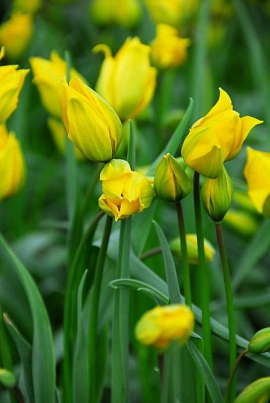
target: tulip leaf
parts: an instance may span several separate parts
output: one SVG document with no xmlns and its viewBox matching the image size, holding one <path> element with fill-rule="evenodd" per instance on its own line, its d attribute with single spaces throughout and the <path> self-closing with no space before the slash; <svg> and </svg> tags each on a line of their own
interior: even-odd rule
<svg viewBox="0 0 270 403">
<path fill-rule="evenodd" d="M 172 154 L 174 156 L 179 148 L 183 140 L 184 136 L 186 133 L 191 116 L 193 108 L 194 103 L 192 98 L 190 98 L 189 106 L 188 107 L 182 119 L 178 125 L 170 140 L 166 146 L 160 154 L 155 160 L 152 164 L 147 173 L 150 176 L 154 174 L 154 172 L 155 168 L 160 160 L 163 156 L 164 155 L 168 153 Z"/>
<path fill-rule="evenodd" d="M 170 303 L 174 304 L 178 304 L 182 302 L 182 300 L 179 287 L 179 283 L 177 275 L 173 257 L 171 252 L 170 247 L 162 230 L 158 224 L 153 220 L 153 224 L 157 234 L 162 251 L 167 282 L 169 291 L 170 299 Z"/>
<path fill-rule="evenodd" d="M 32 354 L 32 369 L 33 377 L 34 401 L 41 403 L 55 402 L 55 362 L 52 338 L 51 328 L 47 312 L 38 289 L 32 278 L 27 270 L 15 255 L 0 232 L 0 243 L 8 259 L 11 263 L 11 266 L 16 273 L 26 293 L 31 311 L 33 323 Z M 47 354 L 43 354 L 45 350 Z"/>
<path fill-rule="evenodd" d="M 223 399 L 220 390 L 212 372 L 209 366 L 204 357 L 192 340 L 187 343 L 188 352 L 189 351 L 200 373 L 204 380 L 209 393 L 211 397 L 213 402 L 218 403 L 223 403 Z"/>
<path fill-rule="evenodd" d="M 117 279 L 110 282 L 109 286 L 113 288 L 125 288 L 134 289 L 134 290 L 147 292 L 152 294 L 152 298 L 153 297 L 159 301 L 161 301 L 166 304 L 170 303 L 169 302 L 169 298 L 166 295 L 161 292 L 156 288 L 144 282 L 138 280 L 121 278 L 123 279 Z"/>
</svg>

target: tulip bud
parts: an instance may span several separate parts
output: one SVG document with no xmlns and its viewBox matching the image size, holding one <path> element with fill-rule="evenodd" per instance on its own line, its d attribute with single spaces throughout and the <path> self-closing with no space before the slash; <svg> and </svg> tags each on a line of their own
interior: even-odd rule
<svg viewBox="0 0 270 403">
<path fill-rule="evenodd" d="M 185 38 L 180 38 L 176 29 L 168 25 L 162 24 L 157 24 L 157 32 L 155 40 L 151 43 L 151 57 L 154 65 L 161 69 L 164 69 L 176 67 L 184 63 L 186 59 L 187 55 L 187 49 L 190 44 L 190 40 Z"/>
<path fill-rule="evenodd" d="M 8 133 L 6 128 L 3 123 L 0 127 L 0 175 L 1 179 L 0 184 L 0 201 L 15 194 L 20 190 L 24 182 L 26 172 L 24 159 L 20 147 L 19 143 L 16 138 L 14 133 Z"/>
<path fill-rule="evenodd" d="M 220 89 L 220 96 L 218 101 L 208 114 L 193 124 L 188 135 L 185 140 L 182 147 L 182 156 L 186 164 L 199 173 L 209 178 L 217 178 L 222 171 L 224 162 L 232 159 L 240 152 L 243 142 L 252 128 L 263 122 L 249 116 L 240 118 L 239 114 L 233 109 L 230 97 L 224 90 Z"/>
<path fill-rule="evenodd" d="M 180 164 L 171 154 L 167 153 L 167 154 L 163 156 L 161 160 L 156 167 L 154 183 L 155 191 L 158 197 L 166 201 L 178 201 L 184 198 L 190 193 L 192 186 L 190 181 L 184 170 Z"/>
<path fill-rule="evenodd" d="M 114 24 L 128 28 L 135 27 L 139 22 L 141 18 L 141 9 L 138 0 L 117 0 L 117 8 L 113 1 L 109 0 L 94 0 L 90 6 L 90 12 L 94 20 L 97 24 L 102 26 L 110 24 Z"/>
<path fill-rule="evenodd" d="M 59 100 L 59 92 L 63 78 L 67 75 L 67 65 L 66 61 L 61 58 L 56 51 L 53 51 L 50 57 L 50 61 L 39 57 L 34 57 L 30 59 L 30 63 L 34 77 L 33 81 L 36 85 L 40 94 L 41 100 L 44 107 L 49 114 L 60 119 L 62 118 L 61 108 Z M 70 78 L 78 77 L 84 82 L 85 82 L 84 78 L 73 68 L 71 68 L 70 73 Z"/>
<path fill-rule="evenodd" d="M 20 58 L 25 52 L 29 44 L 33 34 L 33 19 L 32 14 L 26 14 L 18 12 L 14 12 L 8 21 L 4 22 L 0 27 L 0 44 L 5 47 L 6 54 L 8 58 L 12 60 L 16 60 Z"/>
<path fill-rule="evenodd" d="M 102 182 L 102 189 L 103 193 L 99 200 L 99 207 L 109 215 L 115 218 L 115 221 L 128 218 L 132 214 L 142 211 L 150 206 L 153 200 L 155 195 L 153 187 L 148 179 L 143 175 L 137 172 L 132 171 L 127 161 L 114 159 L 107 164 L 105 166 L 101 172 L 100 179 Z"/>
<path fill-rule="evenodd" d="M 248 194 L 258 212 L 270 218 L 270 153 L 258 151 L 248 147 L 247 150 L 247 161 L 244 170 L 244 175 L 246 179 L 248 187 Z"/>
<path fill-rule="evenodd" d="M 13 10 L 19 10 L 26 13 L 30 13 L 34 14 L 35 13 L 41 8 L 42 4 L 42 0 L 13 0 Z"/>
<path fill-rule="evenodd" d="M 270 351 L 270 326 L 266 328 L 262 329 L 256 333 L 255 334 L 250 341 L 249 345 L 248 346 L 248 351 L 251 353 L 259 354 Z"/>
<path fill-rule="evenodd" d="M 50 117 L 47 121 L 51 134 L 55 144 L 60 152 L 60 153 L 64 155 L 66 151 L 66 132 L 65 130 L 62 122 L 56 118 Z M 75 156 L 77 160 L 81 160 L 85 159 L 85 157 L 74 145 L 74 150 Z"/>
<path fill-rule="evenodd" d="M 96 87 L 97 92 L 111 105 L 121 119 L 125 120 L 129 118 L 134 118 L 144 110 L 150 102 L 153 96 L 156 83 L 156 69 L 150 66 L 150 47 L 141 43 L 138 37 L 132 39 L 128 39 L 117 53 L 115 57 L 112 57 L 110 48 L 105 45 L 97 45 L 94 49 L 95 53 L 101 51 L 106 55 L 99 75 Z"/>
<path fill-rule="evenodd" d="M 19 94 L 22 88 L 25 78 L 25 77 L 29 70 L 17 70 L 17 65 L 10 65 L 6 66 L 1 66 L 0 69 L 0 124 L 5 122 L 16 108 L 17 107 Z M 0 60 L 4 55 L 4 48 L 1 49 Z"/>
<path fill-rule="evenodd" d="M 65 82 L 62 83 L 60 93 L 60 99 L 62 110 L 64 124 L 69 138 L 75 145 L 89 160 L 96 161 L 105 162 L 112 159 L 122 139 L 122 126 L 120 120 L 115 112 L 105 100 L 101 98 L 98 94 L 85 84 L 78 78 L 73 78 L 69 85 Z"/>
<path fill-rule="evenodd" d="M 188 260 L 190 264 L 197 264 L 199 260 L 198 261 L 198 256 L 197 235 L 195 234 L 186 234 L 186 238 L 188 254 Z M 181 260 L 182 260 L 181 247 L 180 238 L 178 237 L 171 241 L 170 246 L 171 250 L 175 256 Z M 207 239 L 204 239 L 204 250 L 205 254 L 206 262 L 209 262 L 213 260 L 213 258 L 215 251 L 214 247 L 211 244 Z"/>
<path fill-rule="evenodd" d="M 270 377 L 265 377 L 260 379 L 259 379 L 252 383 L 242 391 L 240 395 L 238 396 L 234 402 L 235 403 L 267 403 L 270 396 Z"/>
<path fill-rule="evenodd" d="M 219 176 L 215 179 L 205 179 L 202 189 L 201 195 L 203 204 L 206 211 L 210 217 L 213 221 L 218 222 L 222 221 L 228 210 L 231 204 L 232 198 L 233 184 L 225 168 L 223 170 Z"/>
<path fill-rule="evenodd" d="M 257 219 L 252 215 L 244 211 L 230 209 L 225 216 L 223 222 L 231 228 L 236 232 L 244 237 L 248 237 L 252 236 L 258 231 L 259 227 L 259 223 Z"/>
<path fill-rule="evenodd" d="M 11 388 L 16 384 L 16 380 L 13 374 L 9 371 L 5 369 L 1 368 L 0 369 L 0 384 L 4 385 L 7 388 Z"/>
<path fill-rule="evenodd" d="M 187 306 L 181 305 L 172 305 L 168 306 L 158 306 L 144 314 L 138 322 L 135 329 L 136 338 L 143 344 L 147 346 L 152 345 L 158 348 L 166 348 L 172 340 L 177 340 L 182 345 L 187 342 L 193 330 L 194 324 L 194 314 Z"/>
</svg>

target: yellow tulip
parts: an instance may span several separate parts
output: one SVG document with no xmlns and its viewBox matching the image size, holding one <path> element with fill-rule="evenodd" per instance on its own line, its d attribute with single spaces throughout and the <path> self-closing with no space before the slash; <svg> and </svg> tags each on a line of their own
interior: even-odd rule
<svg viewBox="0 0 270 403">
<path fill-rule="evenodd" d="M 65 154 L 66 146 L 66 132 L 65 130 L 62 122 L 55 118 L 52 117 L 48 118 L 47 123 L 49 127 L 54 142 L 61 154 Z M 74 145 L 74 150 L 76 159 L 81 160 L 85 159 L 85 157 Z"/>
<path fill-rule="evenodd" d="M 34 57 L 30 59 L 30 63 L 34 77 L 33 82 L 36 84 L 40 94 L 43 105 L 49 114 L 59 118 L 62 116 L 60 103 L 59 100 L 59 90 L 61 86 L 62 80 L 67 74 L 67 65 L 65 61 L 60 57 L 56 51 L 53 51 L 51 54 L 50 60 L 38 57 Z M 78 77 L 85 82 L 84 78 L 74 69 L 72 68 L 70 72 L 70 78 Z"/>
<path fill-rule="evenodd" d="M 206 211 L 210 217 L 213 221 L 218 222 L 222 221 L 224 217 L 229 209 L 232 201 L 233 184 L 224 166 L 222 171 L 217 178 L 213 179 L 206 178 L 203 184 L 201 194 L 202 202 Z"/>
<path fill-rule="evenodd" d="M 190 17 L 195 13 L 197 9 L 199 4 L 199 0 L 145 0 L 145 3 L 152 19 L 157 23 L 162 23 L 174 26 L 179 27 L 180 23 Z"/>
<path fill-rule="evenodd" d="M 188 253 L 188 259 L 190 264 L 197 264 L 198 262 L 198 256 L 197 235 L 195 234 L 186 234 L 186 238 Z M 215 249 L 207 239 L 204 239 L 204 247 L 205 257 L 207 262 L 211 262 L 215 253 Z M 181 248 L 180 239 L 181 238 L 177 237 L 170 244 L 171 251 L 172 251 L 174 255 L 180 259 L 182 259 Z"/>
<path fill-rule="evenodd" d="M 22 152 L 18 141 L 15 136 L 12 132 L 8 134 L 7 129 L 3 123 L 0 127 L 0 175 L 1 179 L 0 184 L 0 201 L 15 194 L 20 190 L 24 182 L 26 173 L 25 164 Z"/>
<path fill-rule="evenodd" d="M 103 51 L 105 54 L 105 59 L 102 65 L 96 88 L 97 92 L 112 106 L 122 120 L 135 117 L 143 111 L 148 105 L 152 99 L 156 83 L 156 69 L 150 66 L 150 47 L 142 44 L 138 38 L 128 39 L 113 58 L 109 47 L 105 45 L 97 45 L 94 49 L 95 52 Z"/>
<path fill-rule="evenodd" d="M 0 69 L 0 124 L 5 122 L 16 108 L 17 107 L 19 94 L 22 88 L 25 78 L 25 77 L 29 70 L 22 69 L 17 71 L 17 65 L 8 65 L 6 66 L 1 66 Z M 1 48 L 0 59 L 4 56 L 4 48 Z"/>
<path fill-rule="evenodd" d="M 194 314 L 187 306 L 181 305 L 171 305 L 169 306 L 158 306 L 144 314 L 136 325 L 135 332 L 136 338 L 143 344 L 147 346 L 152 345 L 158 348 L 166 348 L 172 340 L 177 340 L 182 345 L 187 342 L 194 328 Z"/>
<path fill-rule="evenodd" d="M 192 188 L 191 182 L 184 169 L 181 165 L 171 154 L 167 153 L 160 161 L 156 167 L 154 183 L 155 192 L 160 199 L 167 201 L 175 201 L 180 200 L 187 196 L 190 192 Z"/>
<path fill-rule="evenodd" d="M 4 22 L 0 27 L 0 45 L 5 47 L 5 51 L 8 58 L 12 60 L 15 60 L 21 57 L 25 52 L 29 44 L 33 34 L 33 18 L 31 14 L 24 14 L 19 12 L 15 12 L 8 21 Z"/>
<path fill-rule="evenodd" d="M 13 0 L 13 9 L 16 10 L 20 10 L 27 13 L 35 13 L 41 8 L 42 4 L 42 0 Z"/>
<path fill-rule="evenodd" d="M 119 118 L 115 112 L 105 100 L 78 78 L 72 78 L 69 85 L 63 80 L 60 91 L 60 99 L 64 123 L 68 137 L 81 152 L 90 160 L 95 161 L 106 162 L 112 159 L 122 139 L 122 126 Z"/>
<path fill-rule="evenodd" d="M 233 110 L 231 100 L 229 96 L 224 90 L 220 89 L 220 94 L 218 102 L 215 105 L 205 116 L 193 124 L 188 135 L 185 140 L 182 147 L 182 156 L 186 164 L 199 173 L 210 178 L 217 178 L 222 171 L 224 162 L 233 159 L 241 150 L 243 142 L 252 128 L 263 122 L 255 118 L 248 116 L 240 118 L 239 113 Z"/>
<path fill-rule="evenodd" d="M 155 40 L 151 43 L 151 57 L 153 62 L 157 67 L 161 69 L 165 69 L 178 66 L 184 63 L 186 59 L 187 55 L 187 49 L 191 42 L 189 39 L 179 37 L 177 29 L 165 24 L 157 24 L 157 31 Z"/>
<path fill-rule="evenodd" d="M 95 22 L 99 25 L 116 24 L 127 28 L 131 28 L 137 25 L 141 18 L 141 9 L 138 0 L 118 0 L 116 5 L 115 1 L 109 0 L 94 0 L 90 5 L 90 12 Z"/>
<path fill-rule="evenodd" d="M 150 206 L 154 197 L 154 192 L 153 187 L 148 179 L 143 175 L 137 172 L 132 171 L 127 161 L 114 159 L 107 164 L 105 166 L 101 172 L 100 179 L 102 182 L 102 189 L 103 193 L 99 200 L 99 207 L 109 215 L 115 218 L 115 221 L 128 218 L 132 214 L 142 211 Z"/>
<path fill-rule="evenodd" d="M 270 153 L 258 151 L 248 147 L 247 150 L 247 161 L 244 170 L 244 175 L 246 179 L 248 187 L 248 193 L 258 212 L 270 218 Z"/>
</svg>

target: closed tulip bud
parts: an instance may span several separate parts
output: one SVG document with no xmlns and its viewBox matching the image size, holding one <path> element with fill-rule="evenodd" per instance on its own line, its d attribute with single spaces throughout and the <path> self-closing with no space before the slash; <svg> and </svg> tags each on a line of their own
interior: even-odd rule
<svg viewBox="0 0 270 403">
<path fill-rule="evenodd" d="M 1 368 L 0 369 L 0 384 L 4 385 L 7 388 L 13 388 L 16 383 L 16 379 L 13 374 L 9 371 L 5 369 Z"/>
<path fill-rule="evenodd" d="M 197 235 L 195 234 L 186 234 L 186 238 L 188 254 L 188 260 L 190 264 L 197 264 L 199 260 L 198 256 Z M 182 260 L 181 246 L 180 239 L 179 237 L 178 237 L 171 241 L 170 246 L 171 250 L 175 256 L 181 260 Z M 215 249 L 207 239 L 204 239 L 204 250 L 205 254 L 206 262 L 209 262 L 213 260 L 213 257 L 215 253 Z"/>
<path fill-rule="evenodd" d="M 0 27 L 0 45 L 5 47 L 5 51 L 8 58 L 12 60 L 16 60 L 20 58 L 25 52 L 29 44 L 33 34 L 33 19 L 32 14 L 27 14 L 16 12 L 11 16 L 10 20 L 3 23 Z"/>
<path fill-rule="evenodd" d="M 219 176 L 215 179 L 205 179 L 202 189 L 201 195 L 203 204 L 206 211 L 210 217 L 213 221 L 218 222 L 222 221 L 227 212 L 230 207 L 232 199 L 233 184 L 225 168 L 223 170 Z"/>
<path fill-rule="evenodd" d="M 230 209 L 225 216 L 223 222 L 232 229 L 239 234 L 244 237 L 248 237 L 252 236 L 258 231 L 259 227 L 259 223 L 254 216 L 245 211 L 235 210 Z"/>
<path fill-rule="evenodd" d="M 248 147 L 247 150 L 247 161 L 244 170 L 244 175 L 247 182 L 248 188 L 248 194 L 258 212 L 270 218 L 270 153 L 258 151 Z"/>
<path fill-rule="evenodd" d="M 0 69 L 0 124 L 5 122 L 16 108 L 17 107 L 19 94 L 21 90 L 26 76 L 29 70 L 17 70 L 18 66 L 14 65 L 9 65 L 5 66 L 1 66 Z M 3 47 L 1 51 L 0 60 L 4 54 Z"/>
<path fill-rule="evenodd" d="M 167 201 L 178 201 L 182 199 L 187 196 L 190 192 L 192 187 L 190 180 L 185 172 L 183 168 L 180 164 L 171 154 L 167 153 L 167 154 L 163 156 L 161 160 L 156 167 L 154 183 L 155 192 L 160 199 Z"/>
<path fill-rule="evenodd" d="M 250 116 L 240 118 L 239 114 L 233 109 L 230 97 L 224 90 L 220 89 L 220 96 L 218 101 L 208 114 L 193 124 L 188 135 L 185 140 L 182 147 L 182 156 L 187 165 L 199 173 L 210 178 L 217 178 L 222 171 L 224 162 L 233 159 L 240 152 L 243 142 L 253 127 L 263 122 Z"/>
<path fill-rule="evenodd" d="M 101 172 L 100 179 L 102 182 L 102 189 L 103 193 L 99 200 L 99 207 L 109 215 L 115 218 L 115 221 L 127 218 L 133 214 L 141 212 L 150 206 L 154 198 L 155 194 L 151 182 L 143 175 L 137 172 L 132 171 L 127 161 L 114 159 L 107 164 L 105 166 Z"/>
<path fill-rule="evenodd" d="M 78 78 L 73 78 L 69 84 L 63 81 L 60 92 L 60 99 L 64 123 L 68 137 L 74 144 L 89 160 L 102 162 L 106 162 L 112 159 L 122 139 L 122 126 L 120 120 L 115 112 L 105 100 L 101 98 L 98 94 L 85 84 Z"/>
<path fill-rule="evenodd" d="M 21 149 L 18 141 L 13 133 L 8 134 L 7 129 L 3 123 L 0 127 L 0 175 L 1 179 L 0 184 L 0 200 L 5 199 L 17 193 L 21 188 L 25 180 L 25 164 Z"/>
<path fill-rule="evenodd" d="M 233 202 L 234 202 L 240 207 L 243 209 L 252 213 L 256 212 L 257 214 L 257 209 L 256 209 L 247 192 L 248 191 L 242 191 L 238 189 L 235 189 L 234 191 L 233 198 Z"/>
<path fill-rule="evenodd" d="M 179 66 L 185 62 L 187 55 L 187 49 L 191 42 L 189 39 L 179 37 L 177 29 L 165 24 L 157 24 L 157 32 L 155 40 L 151 43 L 151 57 L 153 62 L 158 68 L 163 69 L 171 68 Z"/>
<path fill-rule="evenodd" d="M 270 396 L 270 377 L 265 377 L 260 379 L 259 379 L 252 383 L 242 391 L 240 395 L 238 396 L 234 402 L 235 403 L 267 403 Z"/>
<path fill-rule="evenodd" d="M 250 341 L 249 345 L 248 346 L 248 351 L 251 353 L 259 354 L 270 351 L 270 326 L 266 328 L 262 329 L 255 334 Z"/>
<path fill-rule="evenodd" d="M 13 0 L 13 9 L 15 10 L 19 10 L 26 13 L 35 13 L 41 8 L 42 4 L 42 0 Z"/>
<path fill-rule="evenodd" d="M 128 28 L 132 28 L 136 26 L 139 22 L 141 18 L 141 8 L 139 4 L 138 0 L 118 0 L 116 5 L 113 1 L 109 0 L 94 0 L 90 6 L 90 12 L 96 24 L 103 26 L 103 25 L 114 24 Z"/>
<path fill-rule="evenodd" d="M 125 120 L 130 118 L 134 118 L 146 108 L 152 99 L 156 83 L 156 69 L 150 66 L 150 47 L 142 44 L 138 38 L 128 39 L 113 58 L 109 47 L 105 45 L 97 45 L 94 49 L 95 52 L 103 51 L 105 54 L 105 58 L 101 68 L 96 87 L 97 92 L 111 105 L 121 119 Z"/>
<path fill-rule="evenodd" d="M 144 314 L 138 322 L 135 329 L 136 338 L 143 344 L 147 346 L 153 345 L 158 348 L 166 348 L 172 340 L 177 340 L 181 346 L 187 342 L 194 328 L 194 314 L 187 306 L 181 305 L 171 305 L 169 306 L 158 306 Z"/>
<path fill-rule="evenodd" d="M 145 0 L 146 5 L 150 15 L 153 20 L 157 23 L 162 23 L 177 27 L 184 21 L 189 18 L 192 17 L 197 10 L 199 4 L 199 0 Z"/>
<path fill-rule="evenodd" d="M 51 54 L 50 60 L 38 57 L 34 57 L 30 59 L 30 63 L 34 77 L 33 81 L 36 85 L 40 94 L 42 103 L 47 112 L 51 115 L 60 119 L 62 118 L 61 108 L 59 100 L 59 92 L 63 78 L 67 75 L 67 63 L 60 57 L 56 51 L 53 51 Z M 84 78 L 74 69 L 72 68 L 70 72 L 70 78 L 78 77 L 85 82 Z"/>
<path fill-rule="evenodd" d="M 47 121 L 51 134 L 55 144 L 60 152 L 60 153 L 64 155 L 66 151 L 66 132 L 65 130 L 62 122 L 56 118 L 50 117 Z M 85 159 L 85 157 L 75 146 L 74 149 L 75 156 L 77 160 L 81 160 Z"/>
</svg>

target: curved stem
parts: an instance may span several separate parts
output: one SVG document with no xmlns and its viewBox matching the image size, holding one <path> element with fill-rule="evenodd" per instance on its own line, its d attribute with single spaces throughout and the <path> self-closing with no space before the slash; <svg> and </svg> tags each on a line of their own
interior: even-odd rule
<svg viewBox="0 0 270 403">
<path fill-rule="evenodd" d="M 227 256 L 223 237 L 221 224 L 216 222 L 216 234 L 219 250 L 220 256 L 223 272 L 224 283 L 225 287 L 226 301 L 228 317 L 229 331 L 229 340 L 230 362 L 230 372 L 232 372 L 234 368 L 236 359 L 236 351 L 237 353 L 236 344 L 236 332 L 235 325 L 234 308 L 233 295 L 231 283 L 230 274 Z M 233 401 L 235 397 L 236 391 L 236 378 L 230 382 L 230 394 L 228 397 L 229 401 Z"/>
<path fill-rule="evenodd" d="M 188 253 L 186 238 L 186 234 L 185 227 L 183 211 L 182 206 L 180 201 L 176 201 L 176 208 L 178 220 L 178 225 L 180 238 L 181 250 L 183 273 L 184 291 L 185 301 L 188 306 L 191 307 L 192 303 L 191 291 L 190 278 L 189 268 Z"/>
<path fill-rule="evenodd" d="M 226 388 L 225 395 L 225 400 L 224 398 L 225 403 L 230 403 L 231 390 L 234 379 L 234 377 L 240 362 L 244 356 L 248 353 L 248 349 L 244 349 L 239 355 L 235 363 L 232 371 L 231 372 L 229 380 Z"/>
<path fill-rule="evenodd" d="M 161 247 L 155 247 L 157 248 L 153 248 L 147 251 L 139 256 L 140 260 L 145 260 L 151 257 L 161 253 L 162 252 Z"/>
<path fill-rule="evenodd" d="M 93 292 L 91 300 L 90 324 L 89 327 L 89 346 L 88 350 L 89 362 L 89 380 L 90 398 L 92 402 L 96 402 L 95 377 L 97 362 L 98 321 L 98 316 L 100 296 L 101 286 L 103 276 L 104 264 L 105 262 L 107 249 L 110 237 L 113 219 L 109 216 L 107 216 L 106 223 L 103 234 L 102 243 L 99 251 L 94 280 L 93 287 Z"/>
<path fill-rule="evenodd" d="M 204 237 L 203 228 L 201 207 L 200 196 L 200 176 L 198 172 L 194 172 L 194 201 L 195 215 L 197 236 L 198 258 L 198 270 L 200 279 L 201 289 L 201 297 L 202 319 L 202 325 L 204 345 L 205 347 L 204 351 L 204 355 L 211 369 L 213 368 L 212 360 L 211 341 L 210 311 L 210 302 L 209 277 L 208 272 L 206 266 L 204 246 Z"/>
</svg>

